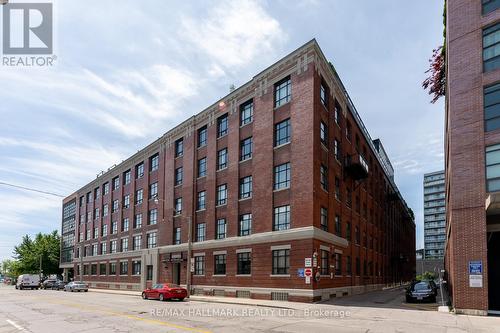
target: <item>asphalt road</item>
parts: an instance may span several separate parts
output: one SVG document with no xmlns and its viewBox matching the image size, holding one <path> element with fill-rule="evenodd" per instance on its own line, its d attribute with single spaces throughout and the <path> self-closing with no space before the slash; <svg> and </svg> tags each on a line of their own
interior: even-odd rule
<svg viewBox="0 0 500 333">
<path fill-rule="evenodd" d="M 311 304 L 275 302 L 281 308 L 192 301 L 176 302 L 145 301 L 136 296 L 92 292 L 84 293 L 71 293 L 47 290 L 16 290 L 10 286 L 0 285 L 0 333 L 15 332 L 53 333 L 80 332 L 93 333 L 120 332 L 223 332 L 239 333 L 252 332 L 266 332 L 270 333 L 291 332 L 303 333 L 338 332 L 479 332 L 498 332 L 500 319 L 459 316 L 433 311 L 425 311 L 407 307 L 399 301 L 403 291 L 391 291 L 372 293 L 373 298 L 368 296 L 347 298 L 336 301 L 344 304 Z M 373 299 L 387 302 L 370 304 Z"/>
</svg>

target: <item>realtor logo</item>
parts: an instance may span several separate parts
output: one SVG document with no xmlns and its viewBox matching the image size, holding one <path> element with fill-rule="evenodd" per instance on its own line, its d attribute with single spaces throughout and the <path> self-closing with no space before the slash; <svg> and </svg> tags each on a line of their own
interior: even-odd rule
<svg viewBox="0 0 500 333">
<path fill-rule="evenodd" d="M 53 10 L 52 3 L 9 3 L 1 7 L 3 10 L 3 55 L 26 55 L 30 54 L 37 55 L 43 55 L 52 54 L 53 50 Z"/>
</svg>

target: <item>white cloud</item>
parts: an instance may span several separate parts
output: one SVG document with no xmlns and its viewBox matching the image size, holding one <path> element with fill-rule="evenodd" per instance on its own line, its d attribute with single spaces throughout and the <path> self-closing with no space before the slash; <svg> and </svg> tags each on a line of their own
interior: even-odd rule
<svg viewBox="0 0 500 333">
<path fill-rule="evenodd" d="M 220 66 L 228 68 L 240 66 L 252 61 L 257 56 L 264 56 L 269 53 L 273 54 L 279 46 L 286 42 L 287 38 L 278 21 L 268 14 L 260 1 L 247 0 L 237 1 L 224 0 L 217 2 L 217 6 L 210 8 L 205 18 L 182 17 L 181 24 L 183 30 L 181 34 L 198 49 L 204 51 L 210 58 L 214 62 Z"/>
</svg>

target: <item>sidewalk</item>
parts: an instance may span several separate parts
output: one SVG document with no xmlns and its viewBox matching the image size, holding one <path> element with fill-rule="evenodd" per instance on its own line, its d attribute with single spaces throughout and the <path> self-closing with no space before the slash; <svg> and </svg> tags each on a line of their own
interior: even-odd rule
<svg viewBox="0 0 500 333">
<path fill-rule="evenodd" d="M 311 307 L 314 303 L 305 303 L 285 301 L 276 301 L 252 299 L 245 298 L 227 297 L 208 296 L 190 295 L 189 301 L 214 303 L 244 305 L 266 307 L 284 309 L 300 310 Z M 92 292 L 121 295 L 141 297 L 141 292 L 137 291 L 118 290 L 102 289 L 95 289 L 93 288 L 88 290 Z"/>
</svg>

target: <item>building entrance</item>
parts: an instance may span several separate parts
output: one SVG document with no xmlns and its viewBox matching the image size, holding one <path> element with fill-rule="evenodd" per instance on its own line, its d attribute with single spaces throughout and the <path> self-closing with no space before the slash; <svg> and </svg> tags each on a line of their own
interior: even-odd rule
<svg viewBox="0 0 500 333">
<path fill-rule="evenodd" d="M 494 311 L 500 313 L 500 232 L 490 232 L 487 234 L 488 240 L 487 244 L 488 248 L 488 292 L 489 310 Z"/>
</svg>

